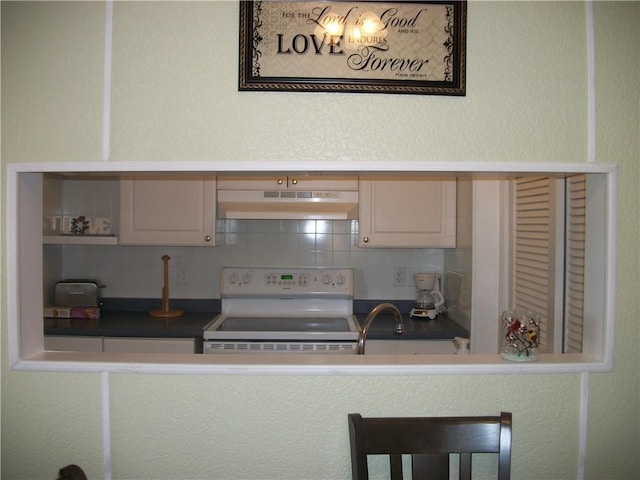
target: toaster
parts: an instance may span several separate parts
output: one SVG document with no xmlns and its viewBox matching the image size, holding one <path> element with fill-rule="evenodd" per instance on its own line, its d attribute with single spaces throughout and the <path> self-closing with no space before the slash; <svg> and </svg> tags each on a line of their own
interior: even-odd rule
<svg viewBox="0 0 640 480">
<path fill-rule="evenodd" d="M 54 293 L 54 301 L 55 305 L 70 306 L 82 306 L 101 307 L 101 299 L 100 290 L 105 286 L 94 280 L 64 280 L 56 283 Z"/>
</svg>

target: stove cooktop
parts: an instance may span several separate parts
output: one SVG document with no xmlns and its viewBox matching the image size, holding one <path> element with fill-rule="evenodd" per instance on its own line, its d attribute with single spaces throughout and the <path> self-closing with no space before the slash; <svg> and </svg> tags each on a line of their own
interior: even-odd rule
<svg viewBox="0 0 640 480">
<path fill-rule="evenodd" d="M 359 326 L 354 315 L 349 315 L 341 317 L 293 316 L 272 316 L 268 317 L 248 316 L 239 316 L 220 314 L 204 329 L 203 336 L 205 340 L 221 339 L 264 340 L 296 340 L 303 341 L 321 338 L 327 340 L 342 340 L 356 341 L 359 334 Z"/>
<path fill-rule="evenodd" d="M 353 271 L 347 268 L 264 268 L 224 267 L 221 274 L 222 313 L 206 326 L 203 334 L 204 340 L 282 341 L 316 342 L 321 340 L 357 342 L 360 328 L 352 310 L 353 288 Z"/>
<path fill-rule="evenodd" d="M 226 318 L 218 328 L 221 331 L 235 331 L 239 332 L 256 331 L 281 332 L 304 332 L 308 331 L 323 332 L 346 332 L 350 331 L 348 319 L 344 318 L 291 317 L 237 317 L 231 316 Z"/>
</svg>

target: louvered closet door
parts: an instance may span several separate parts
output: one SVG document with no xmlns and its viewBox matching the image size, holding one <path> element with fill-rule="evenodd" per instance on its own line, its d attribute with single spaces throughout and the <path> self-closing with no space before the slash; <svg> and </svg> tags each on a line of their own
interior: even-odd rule
<svg viewBox="0 0 640 480">
<path fill-rule="evenodd" d="M 577 175 L 567 179 L 566 185 L 567 191 L 567 214 L 566 269 L 565 274 L 566 282 L 565 307 L 564 352 L 571 353 L 581 353 L 583 342 L 583 322 L 584 286 L 586 211 L 586 175 Z"/>
<path fill-rule="evenodd" d="M 541 317 L 540 352 L 551 351 L 553 346 L 554 319 L 555 265 L 555 246 L 556 242 L 555 221 L 555 187 L 551 178 L 520 178 L 515 180 L 515 233 L 513 255 L 513 281 L 512 304 L 516 309 L 527 310 L 538 313 Z"/>
</svg>

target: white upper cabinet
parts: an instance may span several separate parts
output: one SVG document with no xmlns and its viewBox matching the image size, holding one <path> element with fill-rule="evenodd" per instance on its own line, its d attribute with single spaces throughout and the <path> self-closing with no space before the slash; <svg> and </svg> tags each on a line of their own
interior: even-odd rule
<svg viewBox="0 0 640 480">
<path fill-rule="evenodd" d="M 359 187 L 359 227 L 358 246 L 374 248 L 454 248 L 456 244 L 456 181 L 413 176 L 381 177 L 369 176 L 360 178 Z"/>
<path fill-rule="evenodd" d="M 210 246 L 217 244 L 215 231 L 216 187 L 215 177 L 198 175 L 148 175 L 123 176 L 120 181 L 120 225 L 119 244 L 143 245 Z"/>
<path fill-rule="evenodd" d="M 293 190 L 358 191 L 358 176 L 312 175 L 297 174 L 288 175 L 284 175 L 257 175 L 235 176 L 222 176 L 218 177 L 218 189 L 223 190 Z"/>
</svg>

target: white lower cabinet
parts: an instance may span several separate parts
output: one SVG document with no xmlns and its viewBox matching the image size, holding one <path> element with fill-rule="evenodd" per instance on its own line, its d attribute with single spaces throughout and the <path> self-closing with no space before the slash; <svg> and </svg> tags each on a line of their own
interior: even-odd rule
<svg viewBox="0 0 640 480">
<path fill-rule="evenodd" d="M 103 351 L 115 353 L 195 353 L 195 340 L 192 338 L 151 338 L 129 337 L 104 337 L 103 342 Z"/>
<path fill-rule="evenodd" d="M 72 336 L 53 335 L 44 337 L 44 349 L 51 351 L 73 351 L 96 352 L 102 352 L 103 348 L 103 339 L 99 336 Z"/>
<path fill-rule="evenodd" d="M 365 343 L 365 354 L 396 354 L 409 355 L 414 354 L 418 355 L 425 354 L 455 354 L 455 347 L 452 340 L 367 340 Z"/>
<path fill-rule="evenodd" d="M 127 353 L 195 353 L 195 338 L 156 338 L 122 337 L 78 336 L 48 335 L 44 337 L 44 349 L 51 351 L 73 351 L 96 352 Z"/>
</svg>

